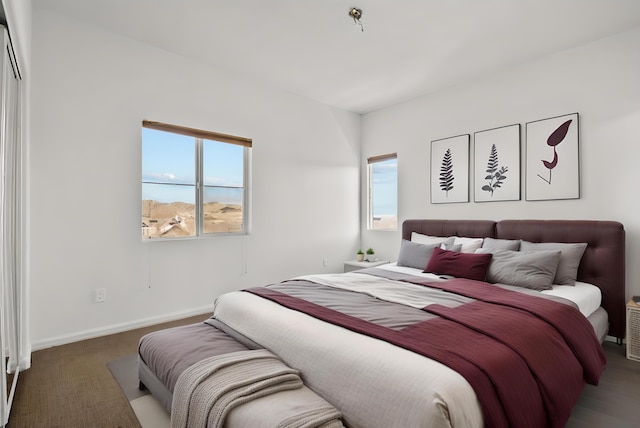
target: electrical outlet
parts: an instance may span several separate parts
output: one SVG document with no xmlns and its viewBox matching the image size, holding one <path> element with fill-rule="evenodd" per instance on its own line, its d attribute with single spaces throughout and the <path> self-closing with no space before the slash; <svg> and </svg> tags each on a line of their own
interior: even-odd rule
<svg viewBox="0 0 640 428">
<path fill-rule="evenodd" d="M 328 258 L 323 258 L 323 267 L 326 267 L 327 266 L 329 262 Z"/>
<path fill-rule="evenodd" d="M 100 288 L 95 290 L 95 303 L 100 303 L 105 301 L 106 299 L 106 289 L 104 288 Z"/>
</svg>

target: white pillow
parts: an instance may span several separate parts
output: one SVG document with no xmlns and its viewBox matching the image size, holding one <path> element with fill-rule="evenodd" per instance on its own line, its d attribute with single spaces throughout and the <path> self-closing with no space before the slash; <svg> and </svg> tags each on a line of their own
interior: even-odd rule
<svg viewBox="0 0 640 428">
<path fill-rule="evenodd" d="M 481 248 L 484 240 L 484 238 L 473 238 L 453 236 L 454 240 L 454 245 L 461 245 L 460 252 L 465 253 L 474 253 L 477 249 Z"/>
<path fill-rule="evenodd" d="M 412 231 L 411 240 L 412 242 L 422 244 L 428 245 L 439 244 L 446 243 L 444 244 L 450 245 L 454 243 L 453 237 L 442 237 L 426 235 L 420 234 Z"/>
</svg>

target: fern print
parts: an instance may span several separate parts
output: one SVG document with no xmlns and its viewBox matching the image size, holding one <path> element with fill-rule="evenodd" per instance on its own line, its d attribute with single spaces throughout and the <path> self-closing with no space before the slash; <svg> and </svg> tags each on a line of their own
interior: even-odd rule
<svg viewBox="0 0 640 428">
<path fill-rule="evenodd" d="M 452 157 L 450 149 L 447 149 L 444 155 L 442 163 L 440 169 L 440 187 L 445 193 L 446 197 L 448 197 L 448 191 L 452 190 L 454 187 L 453 183 L 455 178 L 453 174 L 453 164 Z"/>
<path fill-rule="evenodd" d="M 501 187 L 506 178 L 506 174 L 508 170 L 507 166 L 499 167 L 498 153 L 495 144 L 492 144 L 491 150 L 486 171 L 487 174 L 484 179 L 489 181 L 489 183 L 483 186 L 482 190 L 490 192 L 492 197 L 496 189 Z"/>
</svg>

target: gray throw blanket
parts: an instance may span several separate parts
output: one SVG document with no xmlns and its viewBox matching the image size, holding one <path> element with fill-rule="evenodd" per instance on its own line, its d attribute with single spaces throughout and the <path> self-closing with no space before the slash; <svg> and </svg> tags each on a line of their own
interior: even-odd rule
<svg viewBox="0 0 640 428">
<path fill-rule="evenodd" d="M 266 396 L 238 406 L 229 413 L 226 427 L 259 428 L 344 428 L 341 418 L 341 413 L 334 407 L 304 385 L 301 389 L 280 392 Z"/>
<path fill-rule="evenodd" d="M 275 425 L 269 426 L 296 427 L 310 427 L 341 426 L 343 425 L 326 425 L 327 421 L 334 421 L 340 418 L 339 412 L 319 397 L 303 386 L 298 371 L 287 366 L 273 354 L 265 349 L 242 351 L 211 357 L 192 365 L 181 374 L 176 384 L 173 396 L 171 422 L 171 428 L 222 428 L 230 411 L 239 406 L 267 396 L 270 404 L 266 411 L 270 415 L 276 414 L 280 402 L 277 398 L 279 392 L 286 391 L 311 393 L 302 405 L 297 408 L 297 413 L 282 412 L 284 418 Z M 236 417 L 242 417 L 242 408 L 238 408 Z M 285 408 L 287 403 L 282 402 Z M 304 397 L 305 393 L 298 396 Z"/>
</svg>

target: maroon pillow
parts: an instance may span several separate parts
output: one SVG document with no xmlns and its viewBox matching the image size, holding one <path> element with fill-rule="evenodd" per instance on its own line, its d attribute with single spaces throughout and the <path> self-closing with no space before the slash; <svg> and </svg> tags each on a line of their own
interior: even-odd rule
<svg viewBox="0 0 640 428">
<path fill-rule="evenodd" d="M 464 278 L 481 281 L 485 280 L 489 265 L 493 254 L 474 254 L 443 250 L 439 248 L 435 248 L 424 271 L 441 275 L 449 275 L 460 278 Z"/>
</svg>

